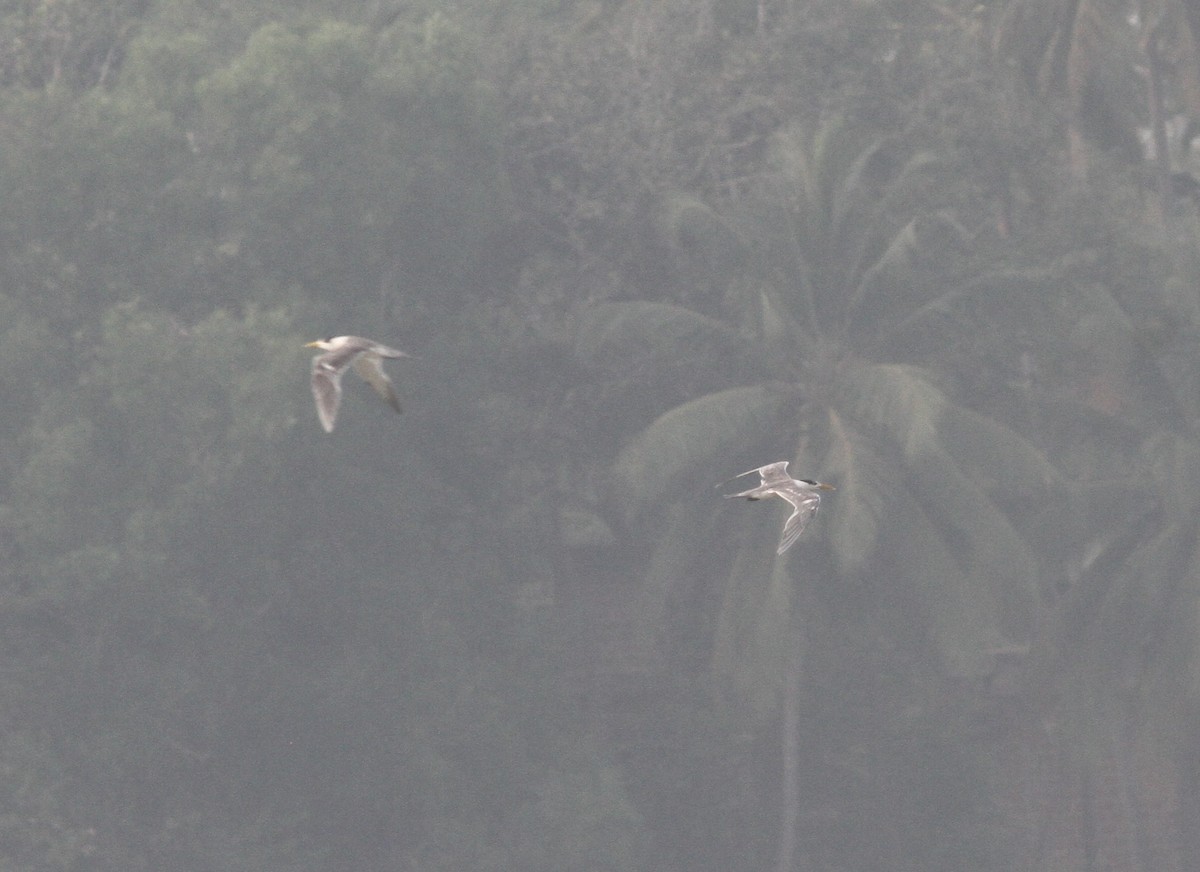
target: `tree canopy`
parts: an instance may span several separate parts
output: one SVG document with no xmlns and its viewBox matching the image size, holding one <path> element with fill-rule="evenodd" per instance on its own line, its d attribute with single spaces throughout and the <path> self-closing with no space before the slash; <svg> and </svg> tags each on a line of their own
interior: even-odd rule
<svg viewBox="0 0 1200 872">
<path fill-rule="evenodd" d="M 3 672 L 0 681 L 0 866 L 15 870 L 656 870 L 1180 870 L 1200 867 L 1197 757 L 1200 429 L 1199 183 L 1200 19 L 1187 3 L 723 0 L 398 3 L 11 0 L 0 5 L 0 557 Z M 360 333 L 413 355 L 388 364 L 406 411 L 397 418 L 351 378 L 337 432 L 323 434 L 311 404 L 306 340 Z M 795 547 L 776 556 L 780 514 L 722 500 L 716 482 L 776 460 L 837 487 Z"/>
</svg>

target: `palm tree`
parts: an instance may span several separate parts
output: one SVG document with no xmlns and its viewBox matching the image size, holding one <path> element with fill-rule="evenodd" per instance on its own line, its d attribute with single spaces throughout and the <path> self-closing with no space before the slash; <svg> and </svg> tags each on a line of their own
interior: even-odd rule
<svg viewBox="0 0 1200 872">
<path fill-rule="evenodd" d="M 632 518 L 666 499 L 691 499 L 740 462 L 792 459 L 794 472 L 835 478 L 839 490 L 823 520 L 833 569 L 844 576 L 867 571 L 886 547 L 891 572 L 922 590 L 935 648 L 948 672 L 965 675 L 988 671 L 994 645 L 1026 630 L 1036 574 L 1028 548 L 1003 508 L 1008 501 L 1048 485 L 1057 475 L 1041 453 L 1011 428 L 953 399 L 946 380 L 919 361 L 930 336 L 943 340 L 957 305 L 998 288 L 1048 281 L 1052 271 L 1011 270 L 932 287 L 927 246 L 965 233 L 949 213 L 923 209 L 934 159 L 924 151 L 899 158 L 899 143 L 890 137 L 864 141 L 845 126 L 828 125 L 808 140 L 794 130 L 776 137 L 771 193 L 726 224 L 759 265 L 753 277 L 730 291 L 726 319 L 671 303 L 639 301 L 605 302 L 582 316 L 576 348 L 586 361 L 636 372 L 681 368 L 697 389 L 655 419 L 625 447 L 614 465 L 616 488 Z M 776 572 L 776 561 L 761 558 L 758 541 L 743 541 L 734 561 L 739 579 Z M 691 513 L 659 537 L 661 560 L 697 521 Z"/>
<path fill-rule="evenodd" d="M 907 149 L 897 137 L 865 137 L 847 125 L 828 124 L 809 137 L 794 128 L 773 137 L 772 171 L 750 202 L 712 213 L 711 226 L 724 226 L 755 269 L 729 289 L 722 312 L 710 312 L 666 302 L 622 301 L 595 306 L 580 321 L 577 349 L 592 366 L 623 367 L 627 377 L 673 372 L 681 396 L 626 445 L 613 465 L 614 484 L 629 519 L 646 519 L 649 507 L 670 520 L 656 529 L 640 613 L 653 623 L 674 591 L 721 568 L 712 652 L 714 669 L 749 699 L 760 717 L 783 711 L 785 793 L 779 868 L 790 868 L 797 821 L 798 712 L 803 645 L 814 585 L 823 577 L 866 579 L 924 620 L 922 630 L 946 675 L 988 675 L 998 649 L 1029 636 L 1039 574 L 1030 547 L 1004 508 L 1054 482 L 1057 473 L 1042 454 L 1010 427 L 955 400 L 947 381 L 920 360 L 930 347 L 940 347 L 959 307 L 989 291 L 1044 284 L 1051 272 L 1012 269 L 948 283 L 934 249 L 966 234 L 950 212 L 936 208 L 932 154 Z M 776 557 L 777 524 L 757 513 L 706 509 L 713 481 L 753 465 L 788 458 L 796 475 L 834 482 L 839 489 L 798 547 Z"/>
<path fill-rule="evenodd" d="M 1169 278 L 1151 319 L 1134 319 L 1105 288 L 1092 288 L 1093 309 L 1104 313 L 1091 328 L 1095 348 L 1075 348 L 1090 357 L 1084 379 L 1074 378 L 1058 403 L 1056 428 L 1074 418 L 1073 435 L 1059 452 L 1087 458 L 1076 471 L 1079 481 L 1050 503 L 1047 512 L 1072 521 L 1051 525 L 1064 557 L 1044 598 L 1026 669 L 1025 715 L 1012 770 L 1024 772 L 1020 806 L 1031 810 L 1019 868 L 1045 868 L 1051 857 L 1065 868 L 1084 868 L 1089 853 L 1120 857 L 1123 869 L 1181 869 L 1195 866 L 1198 846 L 1184 823 L 1197 813 L 1194 786 L 1198 771 L 1194 752 L 1200 666 L 1196 601 L 1200 586 L 1200 541 L 1195 520 L 1200 509 L 1200 366 L 1190 346 L 1200 321 L 1192 293 L 1198 264 L 1188 242 L 1174 277 Z M 1069 407 L 1072 392 L 1088 414 Z"/>
<path fill-rule="evenodd" d="M 1200 111 L 1200 55 L 1197 48 L 1200 13 L 1193 3 L 1176 0 L 1154 3 L 1113 3 L 1100 0 L 1014 0 L 999 15 L 994 35 L 995 52 L 1004 64 L 1012 68 L 1039 102 L 1058 103 L 1069 152 L 1069 167 L 1078 178 L 1086 177 L 1089 167 L 1089 143 L 1106 151 L 1118 151 L 1135 163 L 1143 157 L 1138 138 L 1139 127 L 1149 130 L 1162 207 L 1165 211 L 1169 173 L 1165 122 L 1168 109 L 1195 118 Z"/>
</svg>

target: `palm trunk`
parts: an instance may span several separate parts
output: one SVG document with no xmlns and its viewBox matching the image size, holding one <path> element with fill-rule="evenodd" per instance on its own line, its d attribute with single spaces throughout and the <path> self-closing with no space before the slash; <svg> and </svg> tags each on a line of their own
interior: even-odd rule
<svg viewBox="0 0 1200 872">
<path fill-rule="evenodd" d="M 1164 223 L 1170 207 L 1170 178 L 1171 172 L 1163 92 L 1163 65 L 1159 50 L 1158 21 L 1149 24 L 1143 39 L 1143 48 L 1146 56 L 1148 71 L 1148 85 L 1147 100 L 1149 107 L 1154 158 L 1154 167 L 1157 191 L 1156 216 L 1160 224 Z"/>
<path fill-rule="evenodd" d="M 782 778 L 780 835 L 776 868 L 777 872 L 794 872 L 800 807 L 799 775 L 800 711 L 800 696 L 803 650 L 802 639 L 797 632 L 791 659 L 784 680 L 781 705 L 782 711 L 781 741 L 782 747 Z"/>
</svg>

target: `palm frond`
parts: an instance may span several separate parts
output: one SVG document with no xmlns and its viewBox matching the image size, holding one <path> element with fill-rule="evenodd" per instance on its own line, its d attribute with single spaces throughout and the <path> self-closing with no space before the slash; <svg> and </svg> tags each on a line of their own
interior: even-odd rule
<svg viewBox="0 0 1200 872">
<path fill-rule="evenodd" d="M 810 138 L 797 124 L 775 133 L 770 140 L 771 163 L 782 180 L 794 222 L 792 229 L 793 244 L 805 254 L 801 258 L 815 273 L 845 272 L 838 264 L 854 264 L 859 258 L 848 253 L 853 250 L 861 251 L 863 234 L 856 229 L 867 224 L 862 219 L 877 198 L 868 179 L 872 166 L 882 150 L 896 140 L 892 135 L 881 136 L 838 117 L 820 125 Z M 821 281 L 842 283 L 841 276 L 823 275 Z"/>
<path fill-rule="evenodd" d="M 1194 597 L 1200 586 L 1200 542 L 1195 542 L 1193 548 L 1189 565 L 1179 578 L 1180 582 L 1169 605 L 1171 619 L 1154 628 L 1156 635 L 1161 638 L 1160 650 L 1156 652 L 1156 675 L 1151 689 L 1163 707 L 1168 707 L 1190 723 L 1200 699 L 1200 610 L 1194 607 Z"/>
<path fill-rule="evenodd" d="M 793 126 L 772 134 L 768 141 L 769 161 L 783 183 L 791 209 L 799 218 L 801 235 L 812 226 L 824 226 L 827 218 L 824 180 L 821 171 L 824 154 L 824 131 L 815 138 L 811 149 L 801 130 Z"/>
<path fill-rule="evenodd" d="M 837 478 L 838 490 L 826 515 L 829 539 L 836 565 L 841 573 L 850 573 L 859 569 L 874 555 L 880 534 L 880 528 L 888 504 L 894 501 L 897 491 L 894 468 L 876 452 L 867 438 L 847 425 L 836 411 L 829 409 L 829 449 L 822 468 L 822 475 Z"/>
<path fill-rule="evenodd" d="M 873 200 L 872 186 L 868 182 L 868 174 L 874 161 L 884 148 L 896 142 L 893 137 L 884 135 L 871 140 L 855 152 L 855 143 L 842 143 L 849 153 L 855 156 L 839 177 L 826 176 L 825 181 L 828 200 L 827 216 L 832 236 L 843 235 L 852 216 L 862 217 L 860 210 Z"/>
<path fill-rule="evenodd" d="M 674 250 L 694 245 L 704 247 L 718 245 L 724 240 L 741 242 L 737 227 L 693 193 L 675 191 L 665 194 L 662 198 L 656 217 L 656 222 L 661 236 Z"/>
<path fill-rule="evenodd" d="M 585 311 L 578 321 L 574 343 L 576 354 L 585 364 L 617 372 L 644 369 L 656 370 L 673 367 L 693 367 L 699 364 L 708 364 L 728 370 L 730 361 L 747 361 L 754 357 L 754 347 L 726 324 L 682 306 L 644 301 L 620 301 L 601 304 Z"/>
<path fill-rule="evenodd" d="M 637 591 L 635 609 L 636 633 L 648 644 L 652 644 L 666 623 L 666 607 L 673 593 L 689 582 L 694 581 L 694 569 L 698 554 L 705 554 L 705 544 L 712 538 L 712 520 L 724 507 L 720 499 L 713 499 L 706 505 L 698 505 L 696 501 L 675 502 L 666 508 L 668 521 L 665 530 L 658 540 L 647 570 Z"/>
<path fill-rule="evenodd" d="M 1037 498 L 1051 488 L 1062 483 L 1062 476 L 1041 450 L 1023 436 L 997 420 L 960 405 L 949 403 L 943 411 L 939 427 L 939 441 L 971 479 L 990 493 L 1007 496 Z"/>
<path fill-rule="evenodd" d="M 927 372 L 919 367 L 901 364 L 865 364 L 846 368 L 837 375 L 836 391 L 853 420 L 869 427 L 874 435 L 882 435 L 900 447 L 906 458 L 911 458 L 938 443 L 937 430 L 948 401 L 942 392 L 933 385 Z"/>
<path fill-rule="evenodd" d="M 845 314 L 844 319 L 847 325 L 852 325 L 863 304 L 878 287 L 884 278 L 894 271 L 898 272 L 910 269 L 915 253 L 919 251 L 921 245 L 917 231 L 918 217 L 913 217 L 902 226 L 891 236 L 883 250 L 873 263 L 866 267 L 849 290 L 850 295 L 845 305 Z"/>
<path fill-rule="evenodd" d="M 786 404 L 784 397 L 760 385 L 732 388 L 705 395 L 676 407 L 662 415 L 640 434 L 620 453 L 615 464 L 614 474 L 619 498 L 632 515 L 648 502 L 660 499 L 687 477 L 696 487 L 719 477 L 711 460 L 717 455 L 734 453 L 772 433 Z"/>
<path fill-rule="evenodd" d="M 1007 268 L 986 272 L 954 285 L 908 312 L 905 316 L 894 320 L 885 329 L 887 336 L 901 337 L 933 325 L 953 314 L 955 306 L 976 296 L 1001 295 L 1007 300 L 1030 296 L 1037 293 L 1044 293 L 1053 283 L 1061 280 L 1063 269 L 1059 267 Z"/>
<path fill-rule="evenodd" d="M 744 271 L 746 258 L 750 248 L 749 241 L 737 223 L 714 209 L 694 194 L 676 191 L 664 195 L 656 212 L 655 223 L 659 238 L 669 249 L 678 264 L 693 264 L 707 280 L 722 283 L 728 282 L 735 274 Z"/>
<path fill-rule="evenodd" d="M 803 333 L 796 321 L 789 314 L 792 307 L 788 305 L 789 289 L 777 284 L 769 283 L 762 288 L 759 295 L 760 305 L 759 318 L 763 347 L 769 351 L 783 347 Z M 812 299 L 806 292 L 790 295 L 808 302 Z M 811 313 L 805 312 L 806 319 L 811 323 Z"/>
<path fill-rule="evenodd" d="M 833 206 L 832 196 L 842 169 L 839 162 L 847 156 L 845 144 L 848 125 L 841 118 L 828 120 L 819 125 L 807 144 L 797 126 L 788 132 L 794 148 L 803 155 L 809 168 L 807 189 L 812 204 L 818 212 L 823 223 L 828 224 Z"/>
<path fill-rule="evenodd" d="M 883 191 L 883 195 L 877 202 L 878 213 L 882 215 L 892 211 L 904 212 L 911 211 L 901 206 L 896 202 L 912 196 L 928 183 L 928 172 L 942 164 L 942 158 L 932 151 L 920 150 L 908 156 L 898 171 L 890 176 Z"/>
<path fill-rule="evenodd" d="M 773 545 L 778 525 L 755 523 L 758 519 L 748 517 L 743 523 L 748 526 L 744 545 L 737 551 L 717 621 L 713 653 L 713 672 L 722 678 L 748 703 L 755 718 L 760 720 L 772 711 L 777 702 L 787 660 L 787 645 L 795 643 L 789 630 L 792 618 L 795 581 L 788 569 L 786 557 L 776 557 Z"/>
<path fill-rule="evenodd" d="M 1146 441 L 1144 452 L 1149 459 L 1154 480 L 1158 485 L 1163 505 L 1169 515 L 1178 518 L 1195 518 L 1200 512 L 1200 445 L 1188 437 L 1162 431 L 1153 438 Z"/>
<path fill-rule="evenodd" d="M 922 610 L 927 616 L 929 637 L 946 674 L 961 677 L 977 677 L 991 674 L 994 669 L 995 649 L 1004 643 L 996 604 L 975 573 L 964 567 L 952 552 L 942 532 L 919 507 L 913 506 L 896 516 L 890 540 L 892 552 L 890 561 L 899 576 L 911 579 L 920 595 Z"/>
<path fill-rule="evenodd" d="M 913 198 L 915 186 L 924 182 L 918 177 L 939 161 L 931 152 L 918 152 L 907 159 L 900 169 L 881 185 L 873 188 L 856 177 L 847 179 L 844 194 L 848 204 L 832 215 L 830 237 L 849 243 L 838 255 L 847 265 L 843 284 L 850 287 L 858 285 L 870 264 L 876 261 L 896 237 L 894 215 L 910 216 L 897 231 L 902 232 L 918 207 L 918 203 L 906 204 L 902 202 L 905 198 Z M 868 168 L 865 163 L 856 171 L 862 173 Z M 874 152 L 869 150 L 864 156 L 874 158 Z"/>
<path fill-rule="evenodd" d="M 1038 569 L 1029 544 L 983 490 L 961 470 L 950 455 L 934 448 L 912 461 L 909 483 L 910 502 L 919 502 L 923 512 L 937 528 L 948 549 L 957 559 L 962 575 L 974 585 L 971 595 L 1003 621 L 1003 629 L 1010 638 L 1028 638 L 1032 631 L 1031 622 L 1038 591 Z M 947 577 L 947 583 L 953 584 L 954 577 Z"/>
<path fill-rule="evenodd" d="M 1097 665 L 1118 676 L 1126 663 L 1139 661 L 1146 656 L 1148 647 L 1162 642 L 1166 629 L 1172 622 L 1169 618 L 1181 605 L 1185 607 L 1194 594 L 1187 581 L 1196 546 L 1194 524 L 1173 522 L 1166 525 L 1140 547 L 1134 550 L 1118 571 L 1110 575 L 1111 581 L 1101 597 L 1097 619 L 1091 628 L 1091 650 Z"/>
<path fill-rule="evenodd" d="M 822 281 L 823 254 L 828 248 L 828 224 L 821 182 L 801 136 L 793 131 L 784 131 L 771 137 L 771 161 L 777 172 L 766 184 L 752 209 L 742 209 L 741 221 L 759 254 L 759 269 L 767 286 L 775 290 L 774 306 L 781 312 L 792 311 L 793 317 L 813 327 L 814 290 Z"/>
</svg>

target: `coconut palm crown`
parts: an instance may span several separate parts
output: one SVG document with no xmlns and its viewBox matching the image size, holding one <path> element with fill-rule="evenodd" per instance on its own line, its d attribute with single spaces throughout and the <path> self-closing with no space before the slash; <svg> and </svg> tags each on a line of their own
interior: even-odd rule
<svg viewBox="0 0 1200 872">
<path fill-rule="evenodd" d="M 614 490 L 630 519 L 665 501 L 697 502 L 712 476 L 761 457 L 786 457 L 806 476 L 837 484 L 838 497 L 813 540 L 778 557 L 735 520 L 700 509 L 671 513 L 667 528 L 655 528 L 656 551 L 646 580 L 647 603 L 662 605 L 670 590 L 695 576 L 693 559 L 714 539 L 735 547 L 717 627 L 715 657 L 732 674 L 744 670 L 761 687 L 765 659 L 781 665 L 798 565 L 826 574 L 871 576 L 899 597 L 918 602 L 936 653 L 948 674 L 969 675 L 988 672 L 997 647 L 1028 635 L 1038 571 L 1030 550 L 1007 510 L 1054 482 L 1057 473 L 1044 456 L 1014 430 L 953 397 L 953 381 L 921 362 L 927 349 L 942 347 L 948 315 L 959 302 L 1005 284 L 1001 273 L 951 282 L 937 274 L 937 250 L 966 233 L 934 200 L 936 159 L 927 152 L 907 150 L 894 137 L 865 138 L 844 126 L 831 123 L 810 137 L 794 129 L 774 135 L 771 145 L 772 174 L 748 206 L 713 210 L 709 227 L 719 227 L 740 246 L 747 276 L 730 282 L 723 305 L 707 307 L 644 301 L 610 302 L 591 308 L 579 321 L 577 351 L 585 363 L 635 373 L 676 368 L 688 394 L 662 410 L 627 443 L 614 463 Z"/>
</svg>

